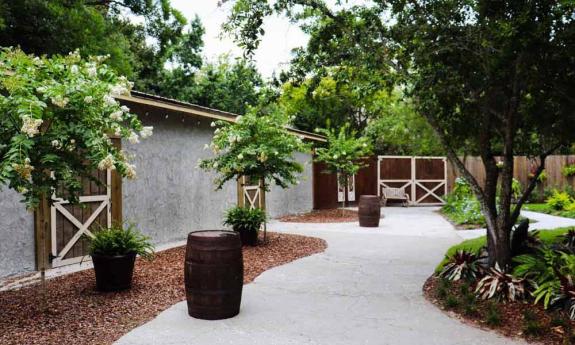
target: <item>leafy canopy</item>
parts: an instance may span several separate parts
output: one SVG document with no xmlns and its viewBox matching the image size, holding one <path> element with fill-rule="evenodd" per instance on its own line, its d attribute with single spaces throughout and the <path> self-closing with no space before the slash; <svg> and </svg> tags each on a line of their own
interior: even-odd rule
<svg viewBox="0 0 575 345">
<path fill-rule="evenodd" d="M 129 109 L 116 101 L 113 96 L 129 94 L 132 84 L 124 77 L 119 77 L 102 61 L 106 59 L 98 56 L 83 60 L 77 51 L 65 56 L 56 55 L 52 58 L 28 56 L 20 50 L 5 49 L 0 52 L 0 111 L 3 115 L 0 119 L 0 184 L 5 184 L 23 194 L 25 203 L 32 209 L 37 205 L 41 195 L 51 196 L 55 191 L 72 202 L 77 201 L 77 196 L 82 190 L 81 177 L 91 178 L 93 169 L 116 169 L 118 173 L 129 178 L 136 178 L 135 166 L 129 163 L 128 157 L 114 146 L 110 138 L 114 136 L 126 138 L 133 143 L 139 142 L 139 138 L 151 135 L 152 127 L 143 127 L 135 114 L 130 113 Z"/>
<path fill-rule="evenodd" d="M 489 238 L 490 266 L 497 262 L 504 271 L 510 264 L 509 239 L 511 228 L 519 216 L 521 207 L 535 187 L 536 180 L 548 155 L 572 144 L 575 139 L 575 100 L 571 96 L 575 91 L 575 3 L 571 1 L 539 0 L 534 1 L 436 0 L 376 0 L 356 5 L 327 6 L 323 0 L 282 0 L 272 3 L 265 0 L 235 0 L 226 27 L 249 52 L 253 52 L 264 32 L 260 30 L 263 18 L 273 13 L 285 14 L 300 25 L 311 37 L 307 47 L 297 52 L 295 62 L 300 72 L 321 75 L 330 69 L 362 71 L 364 75 L 375 75 L 361 86 L 367 91 L 378 86 L 378 79 L 403 87 L 418 113 L 425 117 L 436 133 L 448 157 L 470 184 L 479 201 L 486 219 Z M 520 154 L 539 157 L 542 164 L 531 184 L 525 190 L 515 208 L 511 208 L 513 168 L 513 156 Z M 486 172 L 485 183 L 480 185 L 457 156 L 461 151 L 481 155 Z M 503 156 L 503 166 L 497 167 L 496 154 Z M 501 181 L 501 196 L 496 198 L 498 181 Z"/>
<path fill-rule="evenodd" d="M 244 176 L 248 176 L 257 180 L 262 179 L 267 190 L 271 181 L 283 188 L 298 183 L 297 175 L 303 171 L 303 166 L 294 159 L 294 152 L 305 152 L 310 149 L 301 138 L 290 133 L 287 128 L 288 118 L 274 108 L 265 115 L 258 114 L 258 109 L 252 108 L 243 116 L 238 116 L 234 122 L 218 121 L 212 124 L 216 129 L 211 145 L 205 148 L 211 148 L 216 157 L 200 160 L 200 168 L 216 171 L 219 175 L 215 181 L 217 188 L 221 189 L 226 181 Z"/>
<path fill-rule="evenodd" d="M 356 132 L 349 129 L 349 125 L 345 125 L 337 131 L 334 129 L 319 129 L 318 132 L 327 136 L 327 147 L 316 148 L 316 160 L 325 163 L 329 172 L 341 174 L 344 179 L 348 176 L 355 175 L 363 166 L 368 165 L 361 160 L 368 157 L 372 151 L 372 147 L 368 138 L 364 137 L 356 138 Z"/>
</svg>

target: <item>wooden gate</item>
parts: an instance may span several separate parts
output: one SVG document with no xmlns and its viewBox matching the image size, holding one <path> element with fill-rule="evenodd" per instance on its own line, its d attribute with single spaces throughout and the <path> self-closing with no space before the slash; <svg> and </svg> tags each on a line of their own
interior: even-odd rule
<svg viewBox="0 0 575 345">
<path fill-rule="evenodd" d="M 79 199 L 80 204 L 72 205 L 67 201 L 55 195 L 53 197 L 53 204 L 50 209 L 51 227 L 51 250 L 52 268 L 81 262 L 88 253 L 89 241 L 88 237 L 92 237 L 94 231 L 111 226 L 112 222 L 111 202 L 112 190 L 112 171 L 95 171 L 93 177 L 102 183 L 100 184 L 87 178 L 82 179 L 84 190 Z"/>
<path fill-rule="evenodd" d="M 406 192 L 410 195 L 410 205 L 440 205 L 444 204 L 443 198 L 447 193 L 447 166 L 445 157 L 419 157 L 397 156 L 378 156 L 378 195 L 382 194 L 382 189 L 387 187 L 392 188 L 404 188 Z"/>
<path fill-rule="evenodd" d="M 238 206 L 243 207 L 249 207 L 250 209 L 257 208 L 265 209 L 265 190 L 263 185 L 263 181 L 244 176 L 242 176 L 238 181 Z"/>
</svg>

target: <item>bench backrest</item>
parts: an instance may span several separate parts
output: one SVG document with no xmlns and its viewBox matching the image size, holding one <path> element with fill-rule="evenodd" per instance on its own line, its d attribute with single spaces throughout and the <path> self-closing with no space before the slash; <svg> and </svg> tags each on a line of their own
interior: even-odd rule
<svg viewBox="0 0 575 345">
<path fill-rule="evenodd" d="M 391 188 L 387 187 L 382 189 L 383 194 L 386 199 L 391 199 L 395 198 L 404 199 L 406 196 L 405 189 L 403 188 Z"/>
</svg>

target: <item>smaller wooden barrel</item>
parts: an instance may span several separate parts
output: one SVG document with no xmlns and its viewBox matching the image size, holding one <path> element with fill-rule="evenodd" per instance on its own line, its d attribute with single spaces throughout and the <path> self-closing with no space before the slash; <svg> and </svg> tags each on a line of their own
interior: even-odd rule
<svg viewBox="0 0 575 345">
<path fill-rule="evenodd" d="M 218 320 L 232 317 L 239 314 L 243 284 L 243 268 L 242 245 L 239 235 L 232 231 L 208 230 L 192 232 L 188 235 L 184 270 L 186 295 L 189 315 L 195 318 L 209 320 Z"/>
<path fill-rule="evenodd" d="M 381 213 L 380 204 L 380 200 L 378 196 L 374 195 L 361 195 L 359 201 L 359 210 L 358 214 L 359 218 L 359 223 L 361 227 L 378 227 Z"/>
</svg>

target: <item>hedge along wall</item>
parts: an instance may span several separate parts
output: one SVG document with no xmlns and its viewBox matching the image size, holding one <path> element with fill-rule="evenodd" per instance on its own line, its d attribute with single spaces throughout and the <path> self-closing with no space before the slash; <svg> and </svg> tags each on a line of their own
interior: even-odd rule
<svg viewBox="0 0 575 345">
<path fill-rule="evenodd" d="M 562 171 L 565 166 L 575 164 L 575 155 L 554 155 L 548 157 L 545 162 L 545 170 L 547 178 L 538 185 L 536 191 L 541 193 L 547 188 L 563 188 L 567 186 L 575 187 L 575 177 L 567 177 L 563 176 Z M 530 172 L 535 170 L 539 165 L 539 160 L 529 158 L 525 156 L 518 156 L 514 158 L 514 176 L 525 188 L 529 182 L 529 176 Z M 466 168 L 477 178 L 482 186 L 485 180 L 485 172 L 481 157 L 463 157 Z M 459 175 L 456 169 L 452 164 L 448 164 L 448 191 L 452 191 L 455 180 Z"/>
</svg>

